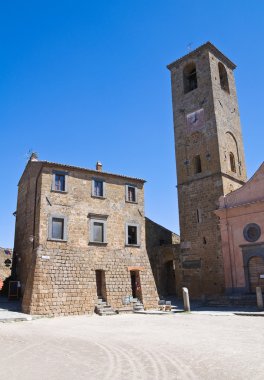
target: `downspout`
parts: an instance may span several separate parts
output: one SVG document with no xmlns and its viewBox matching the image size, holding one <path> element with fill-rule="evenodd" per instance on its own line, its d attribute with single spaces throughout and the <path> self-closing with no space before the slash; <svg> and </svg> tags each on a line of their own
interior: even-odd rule
<svg viewBox="0 0 264 380">
<path fill-rule="evenodd" d="M 229 255 L 230 267 L 231 275 L 232 291 L 233 293 L 234 285 L 233 270 L 232 266 L 231 251 L 231 246 L 229 234 L 229 225 L 227 215 L 227 207 L 226 198 L 224 195 L 224 200 L 225 214 L 227 229 L 228 239 Z"/>
<path fill-rule="evenodd" d="M 34 200 L 34 208 L 33 225 L 33 234 L 32 232 L 33 240 L 33 251 L 36 247 L 36 242 L 35 244 L 36 238 L 35 240 L 36 223 L 36 216 L 37 200 L 38 182 L 43 168 L 43 164 L 42 163 L 36 179 L 35 189 Z"/>
</svg>

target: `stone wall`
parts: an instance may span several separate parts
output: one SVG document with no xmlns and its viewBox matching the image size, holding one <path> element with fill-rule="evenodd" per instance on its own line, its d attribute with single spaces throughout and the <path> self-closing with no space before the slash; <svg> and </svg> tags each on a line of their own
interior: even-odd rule
<svg viewBox="0 0 264 380">
<path fill-rule="evenodd" d="M 220 196 L 240 187 L 246 180 L 244 153 L 234 77 L 233 72 L 235 65 L 211 44 L 207 43 L 168 66 L 171 72 L 176 157 L 181 241 L 181 257 L 178 270 L 181 284 L 188 287 L 192 298 L 196 298 L 208 295 L 218 295 L 224 292 L 224 280 L 223 261 L 221 249 L 221 237 L 217 219 L 214 213 Z M 184 89 L 184 71 L 189 65 L 196 68 L 197 87 L 186 93 Z M 218 66 L 220 62 L 228 75 L 229 91 L 225 91 L 221 86 Z M 236 165 L 236 171 L 231 170 L 229 157 L 230 151 L 234 154 Z M 197 170 L 197 156 L 199 156 L 201 167 Z"/>
<path fill-rule="evenodd" d="M 145 308 L 157 307 L 158 297 L 146 250 L 145 235 L 144 204 L 144 181 L 100 172 L 42 162 L 42 169 L 38 182 L 36 202 L 36 224 L 34 236 L 34 247 L 29 255 L 31 260 L 26 257 L 26 252 L 20 249 L 20 235 L 16 235 L 16 250 L 18 254 L 18 260 L 17 272 L 21 283 L 24 296 L 22 305 L 24 312 L 35 314 L 62 315 L 92 313 L 97 300 L 96 277 L 95 271 L 100 270 L 105 272 L 107 302 L 115 309 L 121 308 L 124 297 L 132 294 L 130 272 L 139 270 L 142 293 L 142 300 Z M 63 241 L 53 241 L 48 238 L 49 220 L 51 215 L 60 215 L 67 218 L 67 239 Z M 107 242 L 102 244 L 92 243 L 90 238 L 91 230 L 90 215 L 103 215 L 106 219 L 106 226 Z M 67 174 L 67 192 L 52 191 L 53 170 L 65 170 Z M 140 230 L 140 243 L 136 246 L 126 245 L 126 223 L 133 223 L 138 225 Z M 94 178 L 105 180 L 105 197 L 92 197 L 92 182 Z M 128 183 L 137 187 L 137 203 L 126 202 L 126 187 Z M 24 193 L 28 176 L 24 174 L 19 187 L 19 199 L 32 196 Z M 17 217 L 17 227 L 19 231 L 23 223 L 23 217 L 19 211 Z M 31 162 L 27 170 L 31 170 L 41 162 Z M 30 228 L 25 234 L 32 233 Z M 26 209 L 23 215 L 27 215 Z"/>
<path fill-rule="evenodd" d="M 0 246 L 0 290 L 2 289 L 3 283 L 11 274 L 12 263 L 12 259 L 13 253 L 12 249 L 2 248 Z"/>
<path fill-rule="evenodd" d="M 170 295 L 176 295 L 180 294 L 179 291 L 181 285 L 179 279 L 180 279 L 178 271 L 180 256 L 179 258 L 180 250 L 180 236 L 147 218 L 145 218 L 146 232 L 146 246 L 158 292 L 160 298 Z"/>
</svg>

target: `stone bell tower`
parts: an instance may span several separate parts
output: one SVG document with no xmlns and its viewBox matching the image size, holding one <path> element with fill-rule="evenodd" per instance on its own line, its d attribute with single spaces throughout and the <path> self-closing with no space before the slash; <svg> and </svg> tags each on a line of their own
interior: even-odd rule
<svg viewBox="0 0 264 380">
<path fill-rule="evenodd" d="M 176 161 L 181 243 L 181 252 L 177 269 L 178 277 L 177 283 L 179 287 L 188 286 L 192 298 L 210 295 L 220 295 L 224 290 L 224 280 L 220 233 L 217 218 L 214 213 L 219 197 L 236 189 L 246 182 L 246 171 L 238 105 L 233 71 L 236 66 L 211 43 L 208 42 L 185 56 L 168 65 L 171 75 Z"/>
</svg>

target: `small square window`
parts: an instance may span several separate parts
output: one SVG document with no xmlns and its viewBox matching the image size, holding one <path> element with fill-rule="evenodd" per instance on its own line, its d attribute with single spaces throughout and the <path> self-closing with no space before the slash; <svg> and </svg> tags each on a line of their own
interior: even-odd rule
<svg viewBox="0 0 264 380">
<path fill-rule="evenodd" d="M 55 216 L 51 216 L 49 219 L 49 233 L 48 235 L 49 239 L 54 240 L 61 240 L 65 241 L 66 239 L 66 217 Z"/>
<path fill-rule="evenodd" d="M 134 186 L 130 185 L 126 185 L 126 201 L 134 203 L 138 202 L 137 201 L 137 188 Z"/>
<path fill-rule="evenodd" d="M 96 219 L 91 219 L 90 228 L 91 228 L 90 235 L 90 242 L 93 243 L 106 243 L 106 220 Z"/>
<path fill-rule="evenodd" d="M 92 195 L 96 197 L 104 197 L 104 182 L 101 180 L 93 180 L 93 182 Z"/>
<path fill-rule="evenodd" d="M 61 192 L 65 192 L 67 191 L 66 187 L 67 183 L 67 173 L 63 172 L 57 172 L 57 171 L 53 173 L 52 190 L 55 191 Z"/>
<path fill-rule="evenodd" d="M 135 224 L 127 224 L 126 227 L 126 245 L 134 245 L 138 246 L 139 244 L 139 225 Z"/>
</svg>

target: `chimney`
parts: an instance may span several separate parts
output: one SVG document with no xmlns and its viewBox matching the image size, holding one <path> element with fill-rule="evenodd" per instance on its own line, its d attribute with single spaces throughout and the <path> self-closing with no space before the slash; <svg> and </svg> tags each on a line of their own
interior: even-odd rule
<svg viewBox="0 0 264 380">
<path fill-rule="evenodd" d="M 32 152 L 32 153 L 29 160 L 32 161 L 38 161 L 38 154 L 36 152 Z"/>
<path fill-rule="evenodd" d="M 97 160 L 96 166 L 96 170 L 100 172 L 102 171 L 102 163 L 98 161 Z"/>
</svg>

